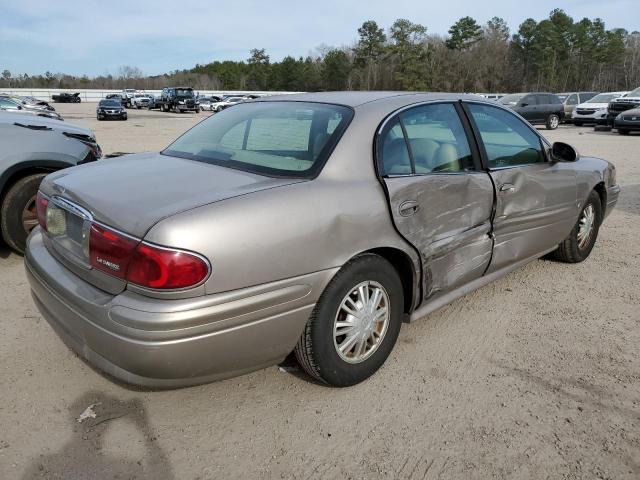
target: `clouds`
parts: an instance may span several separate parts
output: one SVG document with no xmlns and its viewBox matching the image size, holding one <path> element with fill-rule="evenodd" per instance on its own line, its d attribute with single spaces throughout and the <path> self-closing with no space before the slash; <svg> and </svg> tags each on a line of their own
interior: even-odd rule
<svg viewBox="0 0 640 480">
<path fill-rule="evenodd" d="M 387 0 L 351 1 L 325 0 L 321 2 L 274 0 L 268 2 L 253 0 L 238 0 L 231 2 L 197 0 L 73 1 L 0 0 L 0 69 L 7 68 L 15 73 L 40 73 L 46 71 L 96 75 L 106 71 L 115 72 L 120 64 L 138 65 L 146 74 L 154 74 L 216 60 L 246 58 L 250 48 L 266 48 L 273 59 L 280 60 L 284 55 L 304 56 L 320 44 L 337 45 L 350 45 L 357 36 L 357 29 L 366 19 L 373 19 L 386 28 L 397 18 L 403 17 L 427 26 L 430 33 L 444 34 L 459 17 L 469 15 L 483 23 L 495 15 L 504 17 L 513 31 L 526 17 L 543 18 L 555 7 L 563 8 L 576 19 L 584 17 L 602 17 L 609 27 L 617 26 L 632 29 L 634 16 L 627 13 L 635 10 L 634 0 L 611 0 L 607 3 L 584 0 L 540 0 L 526 4 L 509 0 L 498 0 L 490 3 L 471 0 L 428 1 L 424 0 Z"/>
</svg>

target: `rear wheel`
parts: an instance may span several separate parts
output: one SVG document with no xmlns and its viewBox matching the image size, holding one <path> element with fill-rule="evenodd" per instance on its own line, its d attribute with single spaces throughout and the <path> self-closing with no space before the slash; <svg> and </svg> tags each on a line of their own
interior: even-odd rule
<svg viewBox="0 0 640 480">
<path fill-rule="evenodd" d="M 559 248 L 552 253 L 552 258 L 569 263 L 578 263 L 584 261 L 590 254 L 595 244 L 602 219 L 602 208 L 600 197 L 597 192 L 592 191 L 589 196 L 580 214 L 579 219 L 567 238 L 557 247 Z"/>
<path fill-rule="evenodd" d="M 320 381 L 336 387 L 344 387 L 354 385 L 370 377 L 381 367 L 393 348 L 401 327 L 404 299 L 401 280 L 397 272 L 389 262 L 377 255 L 365 254 L 350 261 L 335 275 L 321 296 L 309 320 L 295 349 L 296 358 L 308 374 Z"/>
<path fill-rule="evenodd" d="M 0 221 L 3 238 L 10 247 L 19 252 L 23 253 L 25 249 L 27 236 L 38 223 L 36 207 L 36 195 L 41 182 L 46 174 L 34 174 L 21 179 L 11 186 L 6 195 L 0 207 Z"/>
<path fill-rule="evenodd" d="M 618 133 L 621 135 L 629 135 L 629 130 L 623 129 L 618 128 Z"/>
<path fill-rule="evenodd" d="M 559 116 L 555 114 L 550 114 L 546 121 L 546 128 L 549 130 L 554 130 L 558 128 L 560 121 L 560 120 Z"/>
</svg>

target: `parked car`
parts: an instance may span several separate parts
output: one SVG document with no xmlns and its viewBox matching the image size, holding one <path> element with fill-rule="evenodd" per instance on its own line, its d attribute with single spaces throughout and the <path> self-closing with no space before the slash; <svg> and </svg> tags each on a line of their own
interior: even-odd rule
<svg viewBox="0 0 640 480">
<path fill-rule="evenodd" d="M 607 124 L 612 127 L 615 127 L 615 119 L 622 113 L 631 109 L 640 108 L 640 87 L 628 93 L 626 96 L 614 99 L 609 103 L 608 107 Z"/>
<path fill-rule="evenodd" d="M 129 108 L 131 105 L 131 101 L 133 97 L 138 91 L 135 89 L 123 89 L 120 95 L 121 95 L 122 99 L 122 103 L 125 108 Z"/>
<path fill-rule="evenodd" d="M 544 124 L 548 130 L 555 130 L 564 116 L 564 107 L 557 95 L 549 93 L 517 93 L 504 96 L 496 102 L 502 105 L 507 106 L 515 111 L 532 124 Z"/>
<path fill-rule="evenodd" d="M 217 96 L 203 96 L 198 98 L 198 103 L 201 111 L 213 111 L 213 105 L 221 100 L 221 97 Z"/>
<path fill-rule="evenodd" d="M 160 103 L 162 111 L 166 112 L 170 111 L 181 112 L 190 111 L 197 112 L 199 111 L 199 107 L 196 103 L 195 95 L 193 89 L 189 87 L 170 87 L 162 90 L 158 103 Z"/>
<path fill-rule="evenodd" d="M 614 126 L 617 130 L 620 135 L 627 135 L 633 131 L 640 131 L 640 108 L 633 108 L 625 111 L 617 116 L 614 121 Z"/>
<path fill-rule="evenodd" d="M 123 107 L 125 104 L 125 99 L 123 95 L 118 93 L 114 93 L 116 94 L 107 94 L 105 97 L 105 99 L 110 100 L 117 100 Z"/>
<path fill-rule="evenodd" d="M 607 108 L 610 101 L 624 96 L 629 92 L 609 92 L 607 93 L 601 93 L 596 95 L 587 101 L 576 106 L 572 113 L 571 119 L 573 124 L 577 126 L 581 126 L 585 124 L 606 124 L 607 118 Z"/>
<path fill-rule="evenodd" d="M 43 111 L 55 112 L 55 108 L 48 104 L 47 102 L 36 99 L 32 97 L 24 97 L 16 95 L 2 94 L 0 98 L 10 100 L 20 106 L 24 109 L 32 110 Z"/>
<path fill-rule="evenodd" d="M 221 111 L 232 106 L 245 101 L 245 99 L 241 96 L 229 96 L 224 98 L 219 102 L 213 104 L 214 111 Z"/>
<path fill-rule="evenodd" d="M 116 99 L 106 99 L 104 100 L 100 100 L 96 108 L 96 116 L 97 120 L 114 119 L 127 120 L 128 116 L 127 112 L 124 106 Z"/>
<path fill-rule="evenodd" d="M 27 104 L 19 103 L 10 97 L 4 97 L 0 96 L 0 110 L 9 112 L 30 114 L 47 118 L 58 120 L 63 120 L 62 116 L 54 111 L 42 108 L 32 108 Z"/>
<path fill-rule="evenodd" d="M 620 195 L 613 164 L 578 154 L 569 144 L 551 144 L 512 110 L 474 96 L 441 93 L 327 92 L 280 96 L 241 104 L 201 121 L 162 152 L 128 155 L 45 177 L 38 198 L 41 225 L 29 238 L 26 259 L 27 276 L 41 314 L 75 351 L 97 367 L 126 382 L 161 387 L 195 384 L 239 374 L 279 362 L 293 350 L 302 367 L 314 378 L 334 386 L 354 385 L 372 375 L 384 362 L 394 346 L 403 320 L 415 320 L 547 253 L 572 264 L 588 258 L 603 220 L 611 211 Z"/>
<path fill-rule="evenodd" d="M 150 96 L 145 93 L 135 93 L 131 99 L 130 98 L 131 107 L 136 109 L 147 108 L 150 102 Z"/>
<path fill-rule="evenodd" d="M 90 130 L 67 123 L 32 115 L 25 115 L 21 113 L 0 112 L 0 233 L 8 246 L 19 252 L 24 252 L 28 233 L 38 224 L 35 199 L 41 180 L 47 173 L 71 166 L 92 162 L 102 155 L 94 134 Z"/>
<path fill-rule="evenodd" d="M 599 93 L 597 92 L 565 92 L 557 94 L 558 98 L 560 99 L 564 106 L 564 117 L 561 119 L 564 121 L 570 121 L 572 117 L 572 113 L 576 106 L 589 100 Z"/>
<path fill-rule="evenodd" d="M 51 97 L 54 102 L 61 103 L 81 103 L 80 93 L 71 93 L 63 92 L 59 94 L 55 94 Z"/>
<path fill-rule="evenodd" d="M 154 94 L 149 96 L 149 103 L 147 107 L 150 110 L 156 109 L 160 109 L 162 105 L 160 101 L 161 96 L 159 95 L 161 94 Z"/>
</svg>

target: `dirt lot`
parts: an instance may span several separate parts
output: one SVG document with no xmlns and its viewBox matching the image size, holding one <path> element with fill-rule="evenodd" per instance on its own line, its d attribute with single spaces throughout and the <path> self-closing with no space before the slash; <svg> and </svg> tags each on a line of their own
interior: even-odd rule
<svg viewBox="0 0 640 480">
<path fill-rule="evenodd" d="M 583 153 L 614 160 L 623 192 L 618 207 L 606 221 L 591 257 L 583 264 L 571 265 L 539 260 L 413 324 L 403 326 L 397 346 L 384 367 L 371 380 L 350 389 L 336 390 L 313 384 L 290 362 L 231 380 L 181 390 L 153 392 L 130 389 L 110 382 L 68 350 L 42 318 L 31 301 L 20 256 L 0 250 L 0 478 L 128 478 L 179 479 L 246 478 L 352 479 L 401 478 L 426 479 L 449 478 L 639 479 L 640 469 L 640 137 L 593 132 L 592 128 L 567 126 L 545 134 L 550 139 L 571 142 Z M 158 150 L 205 115 L 130 111 L 129 122 L 95 122 L 94 104 L 59 106 L 68 121 L 94 128 L 105 152 Z M 92 404 L 95 417 L 79 423 L 75 420 Z"/>
</svg>

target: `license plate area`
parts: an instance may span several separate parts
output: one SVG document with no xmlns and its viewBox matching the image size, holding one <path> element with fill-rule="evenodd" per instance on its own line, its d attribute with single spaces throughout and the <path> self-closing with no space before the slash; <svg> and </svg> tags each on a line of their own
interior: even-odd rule
<svg viewBox="0 0 640 480">
<path fill-rule="evenodd" d="M 90 268 L 89 259 L 89 247 L 90 229 L 92 221 L 92 217 L 89 212 L 65 200 L 58 197 L 53 197 L 50 201 L 47 216 L 47 220 L 49 235 L 56 250 L 60 254 L 87 268 Z M 49 218 L 54 223 L 49 229 Z"/>
</svg>

